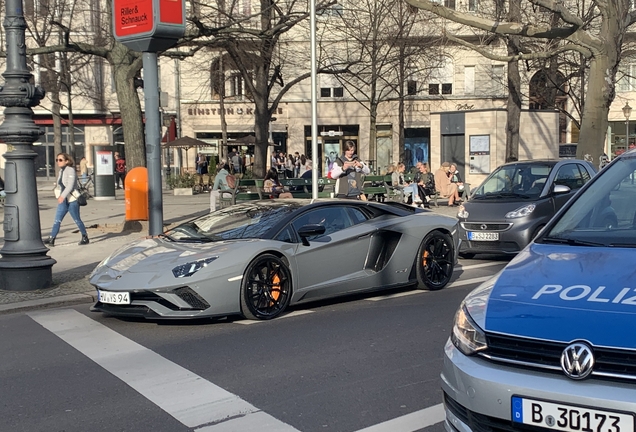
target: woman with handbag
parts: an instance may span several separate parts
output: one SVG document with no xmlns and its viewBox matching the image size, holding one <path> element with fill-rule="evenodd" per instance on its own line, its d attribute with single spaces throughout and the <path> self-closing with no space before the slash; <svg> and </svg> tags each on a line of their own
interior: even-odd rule
<svg viewBox="0 0 636 432">
<path fill-rule="evenodd" d="M 56 161 L 60 169 L 54 191 L 58 202 L 55 218 L 50 237 L 43 242 L 50 246 L 54 246 L 55 239 L 59 231 L 61 223 L 66 214 L 70 212 L 71 216 L 79 229 L 82 236 L 79 245 L 84 245 L 89 243 L 85 226 L 80 217 L 79 204 L 77 198 L 80 192 L 76 190 L 77 180 L 73 160 L 71 156 L 66 153 L 61 153 L 56 156 Z"/>
</svg>

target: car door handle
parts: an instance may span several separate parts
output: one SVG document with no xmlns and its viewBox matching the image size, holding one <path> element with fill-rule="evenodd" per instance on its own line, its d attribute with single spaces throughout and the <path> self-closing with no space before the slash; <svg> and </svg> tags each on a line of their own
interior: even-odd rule
<svg viewBox="0 0 636 432">
<path fill-rule="evenodd" d="M 357 237 L 357 239 L 361 239 L 372 236 L 374 232 L 368 232 L 370 233 L 366 233 L 361 235 Z"/>
</svg>

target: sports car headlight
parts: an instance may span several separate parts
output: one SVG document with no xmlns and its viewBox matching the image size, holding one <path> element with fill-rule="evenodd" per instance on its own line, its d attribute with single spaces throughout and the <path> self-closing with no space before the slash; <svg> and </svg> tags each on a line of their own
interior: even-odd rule
<svg viewBox="0 0 636 432">
<path fill-rule="evenodd" d="M 176 267 L 172 269 L 173 274 L 176 278 L 180 278 L 187 277 L 191 276 L 201 269 L 205 267 L 210 263 L 219 257 L 211 257 L 209 258 L 203 259 L 187 263 Z"/>
<path fill-rule="evenodd" d="M 533 204 L 528 204 L 506 214 L 504 217 L 508 219 L 513 218 L 519 218 L 524 217 L 529 215 L 533 212 L 537 205 Z"/>
<path fill-rule="evenodd" d="M 472 355 L 479 351 L 483 350 L 487 348 L 486 338 L 484 333 L 471 318 L 464 304 L 462 304 L 456 314 L 451 339 L 452 343 L 465 355 Z"/>
<path fill-rule="evenodd" d="M 468 210 L 467 212 L 463 204 L 461 205 L 460 205 L 458 210 L 457 217 L 460 218 L 464 219 L 468 218 L 469 214 Z"/>
</svg>

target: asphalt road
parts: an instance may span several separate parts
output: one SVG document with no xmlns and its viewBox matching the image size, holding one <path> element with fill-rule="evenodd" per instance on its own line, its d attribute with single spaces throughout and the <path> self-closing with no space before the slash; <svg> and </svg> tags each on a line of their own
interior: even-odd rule
<svg viewBox="0 0 636 432">
<path fill-rule="evenodd" d="M 64 309 L 36 311 L 0 317 L 0 431 L 111 431 L 214 431 L 335 431 L 402 432 L 420 430 L 441 432 L 443 415 L 439 375 L 442 364 L 443 346 L 448 337 L 457 306 L 471 289 L 506 265 L 507 260 L 464 260 L 455 272 L 456 281 L 440 292 L 392 291 L 311 304 L 292 309 L 286 316 L 267 322 L 244 321 L 237 317 L 215 321 L 161 323 L 111 318 L 90 311 L 87 305 Z"/>
</svg>

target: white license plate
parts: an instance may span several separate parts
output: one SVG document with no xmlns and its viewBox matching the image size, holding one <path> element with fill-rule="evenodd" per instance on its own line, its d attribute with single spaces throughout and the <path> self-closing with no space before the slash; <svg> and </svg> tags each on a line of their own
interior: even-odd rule
<svg viewBox="0 0 636 432">
<path fill-rule="evenodd" d="M 513 422 L 542 427 L 558 431 L 577 432 L 634 432 L 634 415 L 616 412 L 543 401 L 513 396 L 512 401 L 512 418 Z"/>
<path fill-rule="evenodd" d="M 499 233 L 495 232 L 474 232 L 468 231 L 467 234 L 468 240 L 475 241 L 498 241 L 499 239 Z"/>
<path fill-rule="evenodd" d="M 130 304 L 130 294 L 127 292 L 110 292 L 102 291 L 98 290 L 98 296 L 99 302 L 103 303 L 112 304 Z"/>
</svg>

